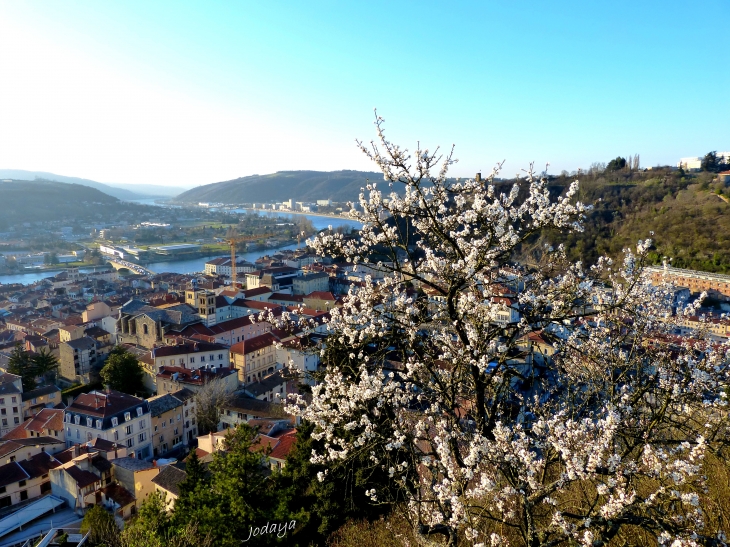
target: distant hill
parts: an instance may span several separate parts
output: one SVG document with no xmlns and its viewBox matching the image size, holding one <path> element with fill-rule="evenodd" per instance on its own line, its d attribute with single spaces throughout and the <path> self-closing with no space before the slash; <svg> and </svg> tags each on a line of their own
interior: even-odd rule
<svg viewBox="0 0 730 547">
<path fill-rule="evenodd" d="M 329 199 L 340 202 L 356 200 L 367 179 L 374 181 L 383 181 L 382 173 L 343 170 L 330 172 L 316 171 L 282 171 L 265 175 L 255 175 L 196 187 L 177 196 L 175 201 L 189 203 L 208 202 L 234 204 L 252 202 L 284 201 L 291 198 L 297 201 L 314 201 L 318 199 Z"/>
<path fill-rule="evenodd" d="M 43 180 L 74 184 L 90 187 L 122 200 L 128 200 L 143 199 L 151 197 L 171 197 L 180 193 L 183 189 L 179 187 L 157 185 L 107 184 L 81 178 L 58 175 L 49 172 L 31 171 L 11 169 L 0 169 L 0 179 L 27 180 Z"/>
<path fill-rule="evenodd" d="M 14 180 L 7 182 L 0 179 L 0 192 L 2 207 L 1 223 L 7 227 L 23 222 L 44 221 L 51 221 L 85 216 L 92 212 L 103 213 L 105 207 L 119 205 L 119 200 L 100 191 L 83 185 L 48 181 L 32 181 Z"/>
</svg>

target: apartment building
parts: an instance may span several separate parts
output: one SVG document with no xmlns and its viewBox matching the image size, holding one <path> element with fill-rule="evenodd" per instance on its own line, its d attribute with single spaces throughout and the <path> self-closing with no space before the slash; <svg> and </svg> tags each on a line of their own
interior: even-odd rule
<svg viewBox="0 0 730 547">
<path fill-rule="evenodd" d="M 205 273 L 209 275 L 222 275 L 230 277 L 232 273 L 231 260 L 230 258 L 221 257 L 210 260 L 205 263 Z M 236 260 L 236 273 L 239 275 L 255 271 L 256 267 L 252 264 L 243 260 Z"/>
<path fill-rule="evenodd" d="M 329 291 L 329 275 L 324 272 L 318 272 L 314 273 L 307 273 L 293 279 L 293 295 L 306 295 L 316 291 Z"/>
<path fill-rule="evenodd" d="M 68 447 L 78 443 L 85 443 L 97 438 L 126 446 L 129 456 L 141 459 L 150 459 L 152 455 L 151 424 L 150 410 L 148 402 L 142 399 L 113 390 L 93 391 L 79 396 L 64 411 L 65 439 Z"/>
<path fill-rule="evenodd" d="M 239 383 L 246 384 L 265 377 L 281 367 L 277 362 L 276 344 L 278 340 L 272 333 L 266 333 L 259 336 L 234 344 L 230 349 L 231 365 L 238 373 Z"/>
<path fill-rule="evenodd" d="M 194 392 L 188 389 L 182 389 L 177 391 L 156 396 L 148 399 L 150 407 L 152 430 L 153 457 L 160 457 L 182 446 L 188 446 L 197 436 L 197 431 Z"/>
<path fill-rule="evenodd" d="M 263 287 L 267 287 L 276 292 L 291 292 L 294 279 L 300 275 L 300 269 L 284 266 L 279 266 L 254 271 L 246 274 L 246 285 L 247 289 L 253 289 Z"/>
<path fill-rule="evenodd" d="M 20 376 L 8 373 L 4 373 L 0 375 L 0 435 L 4 435 L 17 426 L 23 421 L 22 390 L 22 380 Z"/>
<path fill-rule="evenodd" d="M 671 283 L 680 287 L 685 287 L 689 289 L 691 293 L 700 293 L 707 291 L 710 295 L 730 297 L 730 275 L 698 271 L 671 267 L 666 264 L 663 266 L 657 266 L 646 268 L 647 272 L 649 273 L 651 282 L 656 285 L 660 285 L 666 283 Z"/>
<path fill-rule="evenodd" d="M 93 338 L 86 336 L 77 339 L 73 339 L 59 344 L 60 366 L 59 368 L 61 377 L 71 382 L 78 382 L 84 384 L 88 384 L 94 381 L 94 376 L 101 364 L 97 357 L 97 343 Z"/>
<path fill-rule="evenodd" d="M 222 344 L 190 340 L 173 345 L 159 347 L 151 350 L 151 355 L 154 360 L 155 369 L 158 373 L 164 366 L 180 367 L 192 370 L 201 368 L 211 370 L 228 367 L 230 363 L 229 348 Z"/>
</svg>

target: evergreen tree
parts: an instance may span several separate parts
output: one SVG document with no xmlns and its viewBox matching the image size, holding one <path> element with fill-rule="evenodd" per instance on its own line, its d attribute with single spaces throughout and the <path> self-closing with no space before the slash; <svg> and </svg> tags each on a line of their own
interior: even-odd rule
<svg viewBox="0 0 730 547">
<path fill-rule="evenodd" d="M 45 348 L 41 348 L 39 352 L 33 355 L 31 359 L 35 375 L 41 377 L 45 380 L 48 380 L 50 376 L 57 371 L 59 364 L 58 360 L 50 351 Z"/>
<path fill-rule="evenodd" d="M 7 372 L 20 376 L 22 380 L 23 391 L 27 392 L 35 389 L 36 385 L 35 376 L 36 378 L 35 367 L 30 353 L 26 351 L 19 343 L 13 351 L 8 362 Z"/>
<path fill-rule="evenodd" d="M 613 159 L 607 164 L 606 169 L 607 172 L 613 171 L 617 171 L 625 168 L 627 164 L 626 158 L 620 157 Z"/>
<path fill-rule="evenodd" d="M 179 528 L 195 519 L 202 534 L 211 534 L 217 547 L 239 546 L 242 540 L 249 537 L 251 528 L 260 527 L 276 521 L 274 510 L 277 494 L 268 476 L 267 470 L 263 465 L 262 452 L 254 447 L 255 432 L 248 425 L 240 425 L 226 437 L 224 450 L 215 453 L 213 461 L 210 465 L 210 482 L 208 486 L 201 474 L 193 468 L 192 475 L 197 477 L 197 485 L 191 490 L 192 483 L 184 486 L 175 506 L 174 521 Z M 256 537 L 256 545 L 276 544 L 278 540 L 275 533 Z M 283 543 L 289 545 L 288 538 L 282 538 Z"/>
<path fill-rule="evenodd" d="M 189 492 L 193 492 L 199 486 L 209 486 L 208 473 L 205 466 L 200 460 L 195 451 L 192 451 L 188 459 L 187 457 L 185 471 L 187 476 L 185 480 L 179 484 L 179 489 L 182 496 Z"/>
<path fill-rule="evenodd" d="M 374 466 L 366 453 L 357 454 L 341 465 L 326 467 L 311 463 L 312 450 L 320 451 L 324 444 L 311 438 L 314 427 L 311 422 L 303 421 L 297 429 L 297 440 L 281 473 L 274 476 L 275 488 L 279 497 L 276 513 L 277 520 L 293 519 L 297 521 L 296 531 L 290 538 L 288 545 L 303 547 L 324 544 L 328 536 L 351 519 L 374 520 L 392 510 L 391 503 L 373 504 L 366 494 L 367 490 L 373 487 L 382 488 L 387 484 L 387 475 Z M 327 470 L 324 480 L 320 481 L 317 475 Z"/>
<path fill-rule="evenodd" d="M 173 525 L 172 517 L 166 510 L 166 503 L 164 494 L 157 492 L 152 492 L 141 506 L 138 516 L 126 526 L 121 538 L 123 547 L 209 547 L 213 545 L 211 537 L 200 534 L 196 524 L 191 521 L 178 528 Z"/>
<path fill-rule="evenodd" d="M 110 352 L 105 365 L 100 372 L 103 382 L 108 385 L 112 389 L 133 395 L 140 393 L 145 392 L 143 381 L 144 373 L 136 357 L 121 346 L 117 346 Z"/>
</svg>

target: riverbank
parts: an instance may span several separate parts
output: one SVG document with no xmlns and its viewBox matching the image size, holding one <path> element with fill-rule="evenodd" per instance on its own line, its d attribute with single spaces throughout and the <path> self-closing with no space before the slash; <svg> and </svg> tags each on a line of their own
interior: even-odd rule
<svg viewBox="0 0 730 547">
<path fill-rule="evenodd" d="M 157 273 L 165 272 L 186 274 L 205 271 L 205 262 L 216 257 L 227 257 L 231 255 L 227 246 L 219 252 L 213 251 L 206 255 L 192 258 L 184 256 L 180 257 L 171 256 L 145 264 L 146 268 Z M 65 269 L 66 265 L 54 265 L 54 269 L 46 270 L 36 270 L 4 275 L 0 275 L 0 284 L 8 284 L 19 283 L 27 285 L 39 281 Z M 303 214 L 308 217 L 312 216 L 312 221 L 315 229 L 320 230 L 330 225 L 334 228 L 349 226 L 357 229 L 362 225 L 358 222 L 342 217 L 327 217 L 320 214 L 318 218 L 308 213 L 291 213 L 295 214 Z M 273 248 L 268 248 L 240 253 L 236 253 L 237 259 L 253 263 L 260 257 L 275 252 L 289 249 L 293 250 L 297 248 L 297 242 Z M 288 215 L 288 212 L 266 211 L 282 216 Z M 82 266 L 82 271 L 94 270 L 92 266 L 86 267 Z M 96 266 L 105 270 L 111 266 Z"/>
</svg>

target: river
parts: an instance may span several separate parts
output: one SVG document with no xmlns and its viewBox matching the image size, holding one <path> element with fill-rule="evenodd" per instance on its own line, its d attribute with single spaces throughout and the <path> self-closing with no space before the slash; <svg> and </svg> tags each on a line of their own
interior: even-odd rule
<svg viewBox="0 0 730 547">
<path fill-rule="evenodd" d="M 190 273 L 204 271 L 205 262 L 219 256 L 230 256 L 227 254 L 215 254 L 210 256 L 178 261 L 162 261 L 145 264 L 147 268 L 157 273 L 169 272 L 176 273 Z M 0 275 L 0 285 L 5 284 L 21 283 L 28 285 L 54 275 L 63 270 L 33 270 L 25 273 L 5 275 Z M 331 225 L 335 229 L 341 226 L 348 226 L 359 228 L 361 224 L 346 218 L 328 217 L 313 215 L 302 215 L 311 220 L 316 230 L 324 229 Z M 294 244 L 275 249 L 263 249 L 258 251 L 243 253 L 237 253 L 237 257 L 253 263 L 256 259 L 267 254 L 272 254 L 278 250 L 295 249 L 297 244 Z M 289 213 L 272 211 L 270 212 L 260 212 L 260 214 L 280 216 L 284 219 L 292 217 Z M 81 268 L 82 272 L 93 272 L 95 268 Z M 241 209 L 234 212 L 251 212 Z"/>
</svg>

